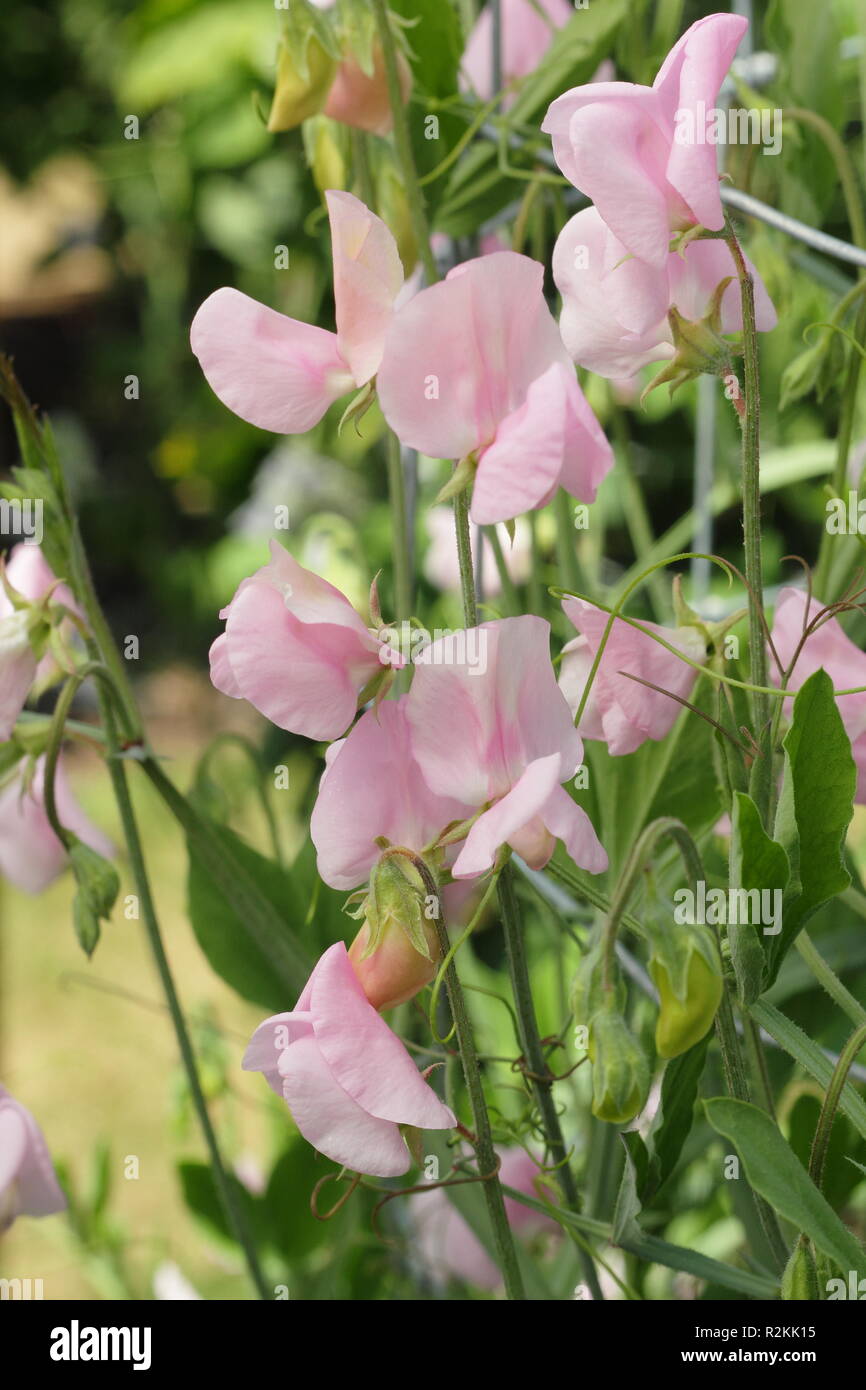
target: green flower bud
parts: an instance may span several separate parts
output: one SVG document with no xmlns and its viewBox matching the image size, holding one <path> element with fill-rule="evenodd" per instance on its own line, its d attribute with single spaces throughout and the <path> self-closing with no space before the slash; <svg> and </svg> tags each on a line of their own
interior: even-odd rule
<svg viewBox="0 0 866 1390">
<path fill-rule="evenodd" d="M 645 1103 L 649 1086 L 649 1069 L 646 1057 L 625 1019 L 614 1007 L 606 1007 L 596 1014 L 591 1025 L 588 1049 L 593 1068 L 593 1115 L 612 1124 L 625 1124 L 637 1115 Z"/>
<path fill-rule="evenodd" d="M 378 1010 L 387 1010 L 412 997 L 435 977 L 439 955 L 439 945 L 436 924 L 439 906 L 437 901 L 430 902 L 421 876 L 408 855 L 393 851 L 382 856 L 372 871 L 368 893 L 361 909 L 365 920 L 349 951 L 349 958 L 369 1002 Z"/>
<path fill-rule="evenodd" d="M 649 970 L 660 996 L 655 1042 L 658 1055 L 665 1059 L 671 1059 L 686 1051 L 702 1038 L 711 1026 L 721 1000 L 723 984 L 717 948 L 710 933 L 699 928 L 690 930 L 686 939 L 678 939 L 687 951 L 687 962 L 671 961 L 669 951 L 665 952 L 666 959 L 656 956 L 650 961 Z"/>
<path fill-rule="evenodd" d="M 811 1243 L 806 1236 L 800 1235 L 783 1274 L 781 1285 L 781 1300 L 786 1301 L 818 1301 L 819 1291 L 816 1261 Z"/>
<path fill-rule="evenodd" d="M 276 85 L 267 128 L 272 132 L 281 132 L 295 128 L 307 119 L 319 113 L 324 105 L 336 74 L 337 62 L 314 34 L 310 33 L 305 44 L 298 47 L 286 38 L 280 43 Z"/>
</svg>

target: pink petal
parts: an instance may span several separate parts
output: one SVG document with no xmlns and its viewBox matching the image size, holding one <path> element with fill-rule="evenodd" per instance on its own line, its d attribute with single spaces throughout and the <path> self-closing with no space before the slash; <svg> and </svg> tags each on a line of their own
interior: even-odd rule
<svg viewBox="0 0 866 1390">
<path fill-rule="evenodd" d="M 345 732 L 356 712 L 358 692 L 381 668 L 377 655 L 369 650 L 355 629 L 336 623 L 306 624 L 293 615 L 281 593 L 266 581 L 242 585 L 231 604 L 226 627 L 227 653 L 235 686 L 249 702 L 277 726 L 316 740 L 336 738 Z"/>
<path fill-rule="evenodd" d="M 452 870 L 454 878 L 475 877 L 491 868 L 502 845 L 512 843 L 521 831 L 539 816 L 555 788 L 559 786 L 560 762 L 558 755 L 554 754 L 531 763 L 510 791 L 479 817 L 471 829 Z M 532 867 L 542 867 L 550 857 L 554 846 L 549 836 L 538 840 L 537 833 L 533 837 L 538 852 L 534 853 L 525 838 L 517 851 L 523 854 L 526 849 L 535 862 Z"/>
<path fill-rule="evenodd" d="M 746 17 L 730 14 L 713 14 L 693 24 L 669 53 L 655 80 L 653 90 L 659 94 L 669 119 L 675 121 L 677 111 L 695 110 L 698 102 L 703 102 L 705 111 L 714 106 L 723 81 L 748 24 Z M 694 142 L 681 143 L 673 139 L 666 171 L 668 180 L 692 211 L 696 222 L 717 231 L 724 225 L 719 189 L 716 146 Z"/>
<path fill-rule="evenodd" d="M 380 1119 L 423 1129 L 448 1129 L 456 1125 L 454 1116 L 424 1080 L 402 1043 L 367 1000 L 351 966 L 344 942 L 338 942 L 323 954 L 313 978 L 311 1008 L 316 1044 L 337 1082 L 364 1110 Z"/>
<path fill-rule="evenodd" d="M 608 866 L 608 857 L 586 812 L 572 800 L 563 787 L 557 786 L 551 794 L 542 811 L 544 822 L 551 834 L 562 841 L 570 857 L 577 866 L 595 874 L 605 871 Z"/>
<path fill-rule="evenodd" d="M 66 1209 L 67 1200 L 58 1183 L 47 1146 L 40 1128 L 31 1114 L 0 1087 L 0 1155 L 4 1154 L 8 1141 L 10 1152 L 17 1160 L 17 1170 L 11 1173 L 11 1179 L 15 1184 L 15 1215 L 43 1216 L 57 1213 Z M 8 1177 L 10 1170 L 0 1157 L 0 1195 L 5 1189 L 4 1174 Z"/>
<path fill-rule="evenodd" d="M 377 835 L 419 852 L 451 821 L 464 819 L 474 808 L 450 795 L 438 795 L 428 787 L 413 754 L 411 728 L 407 716 L 407 696 L 366 712 L 329 760 L 311 818 L 311 835 L 317 850 L 319 875 L 332 887 L 348 891 L 365 882 L 381 851 L 375 842 Z"/>
<path fill-rule="evenodd" d="M 305 433 L 321 419 L 331 404 L 353 386 L 354 380 L 339 349 L 337 335 L 287 317 L 233 289 L 223 287 L 212 294 L 200 307 L 191 326 L 191 346 L 212 389 L 222 402 L 239 417 L 261 428 L 284 434 Z"/>
<path fill-rule="evenodd" d="M 241 1067 L 247 1071 L 258 1071 L 263 1074 L 271 1087 L 278 1095 L 282 1095 L 282 1080 L 279 1070 L 279 1063 L 282 1052 L 292 1043 L 305 1036 L 311 1036 L 313 1031 L 310 1013 L 297 1010 L 268 1017 L 256 1030 L 246 1050 Z"/>
<path fill-rule="evenodd" d="M 209 652 L 210 674 L 211 682 L 218 691 L 227 696 L 238 699 L 243 698 L 242 692 L 234 675 L 231 665 L 226 634 L 222 633 L 213 642 Z"/>
<path fill-rule="evenodd" d="M 381 362 L 386 331 L 392 319 L 394 302 L 403 285 L 404 275 L 395 239 L 386 224 L 349 192 L 327 191 L 326 197 L 331 225 L 334 273 L 334 289 L 339 349 L 353 374 L 356 385 L 362 386 L 374 376 Z"/>
<path fill-rule="evenodd" d="M 563 173 L 594 202 L 602 219 L 631 254 L 661 270 L 666 263 L 672 223 L 671 193 L 665 171 L 671 140 L 659 98 L 650 89 L 619 82 L 590 84 L 567 93 L 552 104 L 541 128 L 552 135 L 554 154 Z"/>
<path fill-rule="evenodd" d="M 501 421 L 523 404 L 530 386 L 554 361 L 567 362 L 559 333 L 543 297 L 543 266 L 527 257 L 502 251 L 464 263 L 443 282 L 424 290 L 398 311 L 389 330 L 376 386 L 384 415 L 403 443 L 432 457 L 455 460 L 492 444 Z"/>
<path fill-rule="evenodd" d="M 472 494 L 471 516 L 475 525 L 485 525 L 515 518 L 524 512 L 542 506 L 555 489 L 561 472 L 566 445 L 569 374 L 574 381 L 574 373 L 556 362 L 530 386 L 524 403 L 500 423 L 493 443 L 481 456 Z"/>
<path fill-rule="evenodd" d="M 281 1062 L 284 1098 L 300 1132 L 314 1148 L 336 1162 L 355 1171 L 375 1176 L 388 1177 L 404 1174 L 410 1166 L 410 1157 L 397 1124 L 372 1116 L 345 1092 L 335 1079 L 314 1038 L 306 1037 L 293 1044 L 283 1055 Z"/>
</svg>

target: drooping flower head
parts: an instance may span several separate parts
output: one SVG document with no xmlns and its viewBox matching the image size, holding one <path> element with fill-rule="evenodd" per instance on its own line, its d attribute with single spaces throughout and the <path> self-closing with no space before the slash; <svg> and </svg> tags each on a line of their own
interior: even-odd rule
<svg viewBox="0 0 866 1390">
<path fill-rule="evenodd" d="M 217 290 L 200 306 L 191 328 L 191 346 L 210 385 L 222 402 L 241 418 L 264 429 L 286 434 L 303 433 L 312 428 L 339 397 L 369 382 L 379 367 L 386 333 L 404 277 L 396 243 L 388 227 L 352 194 L 339 191 L 326 192 L 332 238 L 336 333 L 292 319 L 229 287 Z"/>
<path fill-rule="evenodd" d="M 630 754 L 647 739 L 660 740 L 670 731 L 683 707 L 661 690 L 684 699 L 690 694 L 698 674 L 694 667 L 681 660 L 648 635 L 620 619 L 614 619 L 578 728 L 585 738 L 604 741 L 612 755 Z M 581 634 L 564 647 L 559 684 L 572 712 L 576 715 L 587 680 L 609 620 L 609 614 L 577 598 L 563 601 L 563 610 Z M 679 650 L 693 662 L 704 663 L 707 654 L 705 640 L 696 626 L 669 629 L 647 621 L 641 625 Z M 658 692 L 639 682 L 645 680 L 661 688 Z"/>
<path fill-rule="evenodd" d="M 668 315 L 673 307 L 685 320 L 698 321 L 708 314 L 715 289 L 726 279 L 731 279 L 720 300 L 721 333 L 738 333 L 743 327 L 740 290 L 731 253 L 722 240 L 692 241 L 683 254 L 669 253 L 662 267 L 633 258 L 605 223 L 596 208 L 586 208 L 571 218 L 558 237 L 553 256 L 553 276 L 564 302 L 559 326 L 565 346 L 575 363 L 610 379 L 630 376 L 649 363 L 674 357 L 673 337 Z M 776 314 L 759 274 L 747 260 L 754 284 L 757 330 L 770 331 L 776 324 Z"/>
<path fill-rule="evenodd" d="M 451 271 L 445 280 L 422 291 L 399 311 L 390 327 L 377 380 L 379 400 L 386 419 L 403 444 L 439 459 L 477 459 L 470 514 L 477 525 L 504 521 L 547 503 L 560 485 L 582 502 L 591 502 L 613 461 L 612 451 L 581 390 L 543 294 L 543 266 L 510 250 L 467 261 Z"/>
<path fill-rule="evenodd" d="M 428 786 L 437 794 L 451 794 L 481 813 L 471 828 L 451 872 L 455 878 L 470 878 L 492 868 L 500 847 L 507 843 L 533 867 L 542 868 L 552 856 L 557 838 L 562 840 L 576 864 L 595 873 L 607 868 L 607 856 L 585 811 L 572 800 L 561 784 L 572 776 L 582 761 L 583 745 L 556 680 L 549 654 L 549 623 L 529 615 L 484 623 L 478 628 L 485 647 L 485 668 L 469 666 L 461 650 L 460 634 L 436 640 L 419 656 L 407 706 L 414 753 Z"/>
<path fill-rule="evenodd" d="M 389 649 L 382 658 L 382 644 L 338 588 L 301 566 L 279 542 L 271 541 L 271 561 L 241 583 L 233 599 L 220 616 L 226 619 L 226 629 L 210 647 L 211 680 L 222 693 L 247 700 L 278 727 L 317 740 L 340 738 L 355 716 L 360 692 L 390 667 L 403 665 L 401 656 Z"/>
<path fill-rule="evenodd" d="M 725 224 L 718 187 L 716 145 L 700 137 L 699 116 L 712 108 L 748 22 L 743 16 L 716 13 L 694 23 L 671 50 L 650 87 L 625 82 L 591 83 L 569 90 L 551 104 L 541 128 L 552 136 L 554 156 L 565 177 L 593 201 L 605 223 L 629 252 L 659 270 L 665 266 L 671 237 L 697 224 L 716 231 Z"/>
<path fill-rule="evenodd" d="M 0 787 L 0 875 L 27 893 L 40 894 L 63 870 L 67 862 L 67 851 L 50 826 L 44 805 L 44 757 L 38 761 L 30 786 L 26 788 L 21 768 Z M 106 859 L 115 855 L 115 848 L 107 837 L 90 820 L 73 795 L 61 757 L 55 772 L 55 800 L 60 824 Z"/>
<path fill-rule="evenodd" d="M 283 1097 L 301 1134 L 322 1154 L 357 1172 L 388 1178 L 407 1172 L 411 1159 L 399 1126 L 438 1130 L 453 1128 L 457 1120 L 423 1078 L 402 1043 L 368 1001 L 350 963 L 344 943 L 335 943 L 319 960 L 293 1012 L 270 1017 L 256 1031 L 243 1061 L 244 1070 L 262 1071 L 274 1091 Z"/>
</svg>

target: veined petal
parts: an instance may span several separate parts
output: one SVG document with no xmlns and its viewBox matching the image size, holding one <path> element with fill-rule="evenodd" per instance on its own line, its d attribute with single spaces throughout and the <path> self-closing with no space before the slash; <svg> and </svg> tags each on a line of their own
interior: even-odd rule
<svg viewBox="0 0 866 1390">
<path fill-rule="evenodd" d="M 331 225 L 334 273 L 334 291 L 339 348 L 360 388 L 378 371 L 384 349 L 385 335 L 393 314 L 394 303 L 403 285 L 404 275 L 395 239 L 386 224 L 350 193 L 331 190 L 325 193 Z"/>
<path fill-rule="evenodd" d="M 191 346 L 213 391 L 230 410 L 253 425 L 282 434 L 305 433 L 321 419 L 331 404 L 355 385 L 353 377 L 339 349 L 337 335 L 282 315 L 233 288 L 224 287 L 214 292 L 200 307 L 191 326 Z"/>
</svg>

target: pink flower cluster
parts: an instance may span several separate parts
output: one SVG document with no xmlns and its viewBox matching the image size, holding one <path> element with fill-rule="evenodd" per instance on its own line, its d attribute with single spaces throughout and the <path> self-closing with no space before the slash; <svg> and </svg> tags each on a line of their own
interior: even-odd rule
<svg viewBox="0 0 866 1390">
<path fill-rule="evenodd" d="M 705 317 L 719 284 L 736 273 L 732 255 L 722 241 L 690 241 L 678 254 L 671 252 L 671 239 L 700 228 L 718 232 L 724 225 L 714 144 L 681 140 L 684 115 L 712 108 L 748 22 L 743 16 L 716 13 L 694 23 L 669 52 L 651 87 L 616 81 L 589 83 L 562 94 L 549 108 L 542 127 L 552 138 L 554 156 L 562 173 L 595 204 L 575 215 L 560 234 L 554 255 L 553 276 L 563 298 L 562 336 L 574 361 L 606 377 L 619 378 L 632 375 L 648 363 L 675 355 L 668 315 L 671 308 L 690 321 Z M 742 328 L 738 288 L 731 284 L 721 300 L 721 329 L 726 334 Z M 757 272 L 748 264 L 755 281 L 757 329 L 764 331 L 775 326 L 776 314 Z"/>
</svg>

